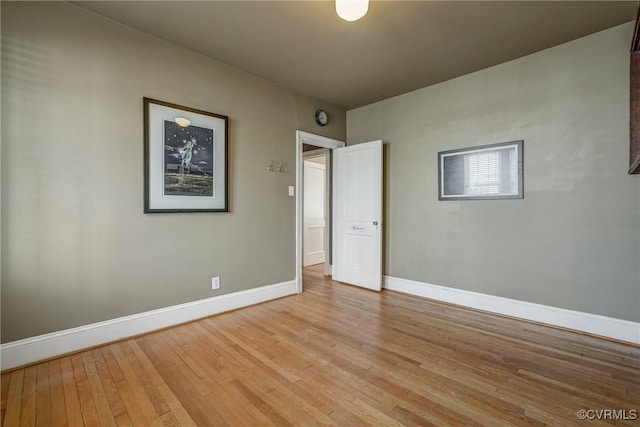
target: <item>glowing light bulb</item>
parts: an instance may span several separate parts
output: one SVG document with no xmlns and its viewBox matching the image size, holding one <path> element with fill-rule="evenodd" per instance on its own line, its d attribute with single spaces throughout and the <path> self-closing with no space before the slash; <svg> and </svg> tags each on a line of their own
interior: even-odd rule
<svg viewBox="0 0 640 427">
<path fill-rule="evenodd" d="M 369 0 L 336 0 L 336 12 L 340 18 L 349 21 L 355 21 L 361 18 L 366 14 L 368 10 Z"/>
</svg>

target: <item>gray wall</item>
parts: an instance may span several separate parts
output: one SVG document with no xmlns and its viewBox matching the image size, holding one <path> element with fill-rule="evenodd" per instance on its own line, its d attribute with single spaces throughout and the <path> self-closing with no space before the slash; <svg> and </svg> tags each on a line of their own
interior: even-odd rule
<svg viewBox="0 0 640 427">
<path fill-rule="evenodd" d="M 295 94 L 271 83 L 65 3 L 2 2 L 2 308 L 2 343 L 170 305 L 294 279 L 295 273 L 295 198 L 288 197 L 287 186 L 295 183 L 295 129 L 345 140 L 345 111 Z M 143 214 L 143 145 L 142 100 L 145 96 L 230 116 L 230 213 Z M 331 123 L 323 129 L 314 124 L 314 111 L 321 107 L 329 111 Z M 266 169 L 269 159 L 284 161 L 286 173 L 270 173 Z M 213 275 L 221 276 L 222 290 L 212 293 L 209 285 Z"/>
<path fill-rule="evenodd" d="M 640 322 L 640 176 L 628 176 L 629 136 L 629 48 L 633 28 L 630 23 L 523 58 L 407 94 L 347 112 L 347 142 L 351 144 L 382 138 L 386 143 L 386 229 L 385 274 L 391 276 Z M 444 150 L 516 140 L 524 139 L 524 199 L 491 201 L 437 201 L 437 152 Z"/>
</svg>

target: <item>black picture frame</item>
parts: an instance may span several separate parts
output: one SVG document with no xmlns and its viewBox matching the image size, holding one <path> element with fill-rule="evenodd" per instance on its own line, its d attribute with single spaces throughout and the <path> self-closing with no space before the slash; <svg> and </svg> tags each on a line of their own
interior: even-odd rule
<svg viewBox="0 0 640 427">
<path fill-rule="evenodd" d="M 640 7 L 638 10 L 634 30 L 630 55 L 630 134 L 629 157 L 629 165 L 628 174 L 640 174 Z"/>
<path fill-rule="evenodd" d="M 438 200 L 443 201 L 515 199 L 524 199 L 523 164 L 523 154 L 524 140 L 513 141 L 472 147 L 438 152 Z"/>
<path fill-rule="evenodd" d="M 227 116 L 145 97 L 143 101 L 144 131 L 144 213 L 222 212 L 229 212 L 228 157 L 228 136 L 229 118 Z"/>
</svg>

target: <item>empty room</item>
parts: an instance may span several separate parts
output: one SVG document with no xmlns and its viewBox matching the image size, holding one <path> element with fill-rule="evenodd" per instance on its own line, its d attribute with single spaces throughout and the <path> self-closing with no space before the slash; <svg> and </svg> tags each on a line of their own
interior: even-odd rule
<svg viewBox="0 0 640 427">
<path fill-rule="evenodd" d="M 640 26 L 638 1 L 379 1 L 375 0 L 211 1 L 1 1 L 0 306 L 1 426 L 637 426 L 640 421 Z"/>
</svg>

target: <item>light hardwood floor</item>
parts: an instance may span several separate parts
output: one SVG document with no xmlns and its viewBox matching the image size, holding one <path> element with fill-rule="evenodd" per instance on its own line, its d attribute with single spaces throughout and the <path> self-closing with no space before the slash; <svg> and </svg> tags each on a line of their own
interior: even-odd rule
<svg viewBox="0 0 640 427">
<path fill-rule="evenodd" d="M 481 313 L 392 292 L 376 293 L 326 280 L 318 268 L 306 269 L 304 293 L 254 306 L 2 374 L 2 421 L 5 426 L 39 425 L 68 426 L 254 426 L 263 425 L 296 426 L 334 425 L 338 426 L 397 425 L 469 426 L 548 425 L 640 425 L 640 420 L 612 420 L 640 415 L 640 348 L 534 324 Z M 576 413 L 583 408 L 591 418 L 604 415 L 594 410 L 610 409 L 609 420 L 580 420 Z"/>
</svg>

